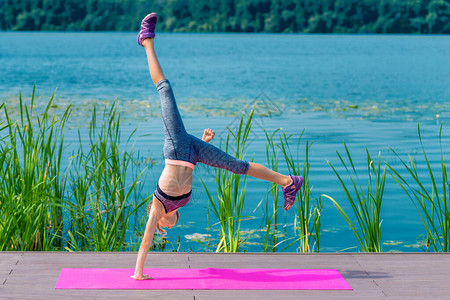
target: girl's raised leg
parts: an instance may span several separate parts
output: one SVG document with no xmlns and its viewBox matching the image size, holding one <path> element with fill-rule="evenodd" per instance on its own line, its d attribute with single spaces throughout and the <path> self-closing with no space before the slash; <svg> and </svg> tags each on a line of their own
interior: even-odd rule
<svg viewBox="0 0 450 300">
<path fill-rule="evenodd" d="M 157 19 L 156 14 L 152 13 L 145 17 L 141 26 L 141 31 L 138 36 L 138 41 L 145 49 L 147 56 L 148 64 L 151 77 L 160 95 L 161 101 L 161 109 L 166 139 L 172 139 L 177 136 L 186 134 L 186 132 L 181 117 L 179 113 L 170 83 L 166 80 L 159 62 L 156 55 L 154 47 L 155 37 L 155 27 Z M 144 38 L 140 39 L 142 35 Z"/>
<path fill-rule="evenodd" d="M 142 44 L 144 47 L 146 51 L 149 69 L 152 79 L 155 85 L 160 81 L 164 79 L 165 79 L 163 72 L 156 55 L 154 48 L 154 38 L 147 38 L 143 40 L 142 39 Z"/>
</svg>

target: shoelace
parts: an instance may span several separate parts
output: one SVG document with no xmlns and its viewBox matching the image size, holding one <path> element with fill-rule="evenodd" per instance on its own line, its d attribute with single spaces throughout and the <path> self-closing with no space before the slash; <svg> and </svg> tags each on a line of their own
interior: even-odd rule
<svg viewBox="0 0 450 300">
<path fill-rule="evenodd" d="M 288 192 L 288 190 L 292 190 L 290 191 L 289 192 L 290 192 L 296 188 L 294 178 L 292 182 L 292 183 L 284 188 L 283 187 L 283 191 L 284 191 Z"/>
<path fill-rule="evenodd" d="M 142 25 L 141 26 L 141 30 L 148 31 L 146 30 L 150 31 L 154 31 L 155 29 L 156 23 L 146 23 Z"/>
<path fill-rule="evenodd" d="M 286 193 L 284 194 L 290 197 L 288 198 L 294 197 L 295 199 L 296 194 L 295 189 L 296 191 L 296 186 L 294 178 L 293 181 L 290 185 L 283 189 L 283 191 Z"/>
</svg>

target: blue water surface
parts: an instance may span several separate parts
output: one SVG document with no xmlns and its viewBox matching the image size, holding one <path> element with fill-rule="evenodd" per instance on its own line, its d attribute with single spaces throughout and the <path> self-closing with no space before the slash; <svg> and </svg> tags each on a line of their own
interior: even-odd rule
<svg viewBox="0 0 450 300">
<path fill-rule="evenodd" d="M 350 207 L 338 180 L 327 161 L 345 174 L 336 152 L 345 154 L 344 141 L 350 150 L 361 179 L 366 184 L 366 148 L 375 159 L 381 151 L 382 163 L 386 161 L 405 175 L 400 159 L 394 155 L 392 149 L 405 161 L 409 154 L 415 159 L 421 176 L 427 175 L 417 132 L 417 123 L 421 125 L 423 142 L 432 165 L 438 173 L 440 166 L 439 127 L 444 122 L 442 142 L 443 158 L 447 159 L 449 146 L 450 92 L 450 36 L 324 35 L 220 34 L 158 34 L 156 41 L 156 50 L 165 74 L 171 81 L 186 127 L 191 133 L 200 137 L 204 128 L 213 128 L 216 132 L 215 145 L 219 146 L 228 126 L 233 128 L 239 115 L 256 105 L 257 112 L 246 156 L 266 165 L 264 129 L 271 133 L 278 128 L 297 137 L 305 129 L 299 156 L 303 159 L 306 140 L 313 143 L 310 152 L 310 183 L 316 198 L 324 194 L 332 196 L 350 213 Z M 152 193 L 163 166 L 162 148 L 163 136 L 157 93 L 149 76 L 145 52 L 135 41 L 135 33 L 58 33 L 2 32 L 0 36 L 0 101 L 16 108 L 19 91 L 28 99 L 35 83 L 37 98 L 36 106 L 43 108 L 56 89 L 55 110 L 63 110 L 71 103 L 73 112 L 66 139 L 69 144 L 77 145 L 77 128 L 85 128 L 93 105 L 108 106 L 116 99 L 124 119 L 123 136 L 137 128 L 134 147 L 144 156 L 155 159 L 155 165 L 146 172 L 145 193 Z M 388 174 L 382 211 L 383 251 L 420 251 L 420 237 L 424 232 L 421 220 L 413 204 L 392 177 Z M 200 177 L 211 190 L 215 189 L 213 169 L 200 166 L 195 171 L 193 200 L 181 211 L 180 226 L 169 231 L 169 240 L 174 244 L 179 235 L 183 250 L 203 250 L 203 246 L 190 240 L 189 234 L 212 234 L 212 244 L 217 242 L 217 226 L 206 227 L 215 224 Z M 357 242 L 350 230 L 330 201 L 322 197 L 322 229 L 320 251 L 357 251 Z M 256 205 L 264 200 L 269 188 L 267 183 L 249 177 L 243 214 L 253 217 L 243 222 L 243 230 L 249 231 L 254 238 L 242 250 L 261 251 L 257 235 L 262 236 L 263 210 Z M 286 215 L 288 237 L 295 237 L 294 222 L 296 212 L 292 209 Z M 288 173 L 285 161 L 280 159 L 279 172 Z M 296 252 L 298 245 L 294 244 L 286 250 Z"/>
</svg>

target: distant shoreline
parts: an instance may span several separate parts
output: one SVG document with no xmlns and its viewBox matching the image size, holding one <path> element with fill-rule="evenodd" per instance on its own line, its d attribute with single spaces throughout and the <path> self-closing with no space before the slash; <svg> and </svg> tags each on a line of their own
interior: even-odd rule
<svg viewBox="0 0 450 300">
<path fill-rule="evenodd" d="M 158 12 L 158 32 L 214 32 L 317 33 L 428 34 L 450 34 L 450 3 L 440 0 L 418 1 L 402 1 L 398 0 L 380 1 L 341 1 L 327 0 L 317 1 L 295 0 L 273 1 L 268 0 L 172 1 L 156 1 L 144 0 L 140 1 L 124 0 L 120 1 L 56 0 L 49 2 L 45 1 L 17 0 L 0 3 L 0 30 L 33 30 L 56 31 L 63 30 L 104 31 L 137 31 L 144 16 L 151 12 Z"/>
<path fill-rule="evenodd" d="M 184 35 L 182 34 L 209 35 L 213 35 L 217 34 L 224 35 L 264 35 L 297 36 L 316 36 L 314 35 L 321 36 L 441 36 L 443 37 L 450 36 L 450 33 L 372 33 L 368 32 L 364 33 L 363 32 L 351 33 L 314 33 L 296 32 L 298 33 L 290 32 L 279 32 L 281 33 L 275 32 L 193 32 L 162 31 L 157 34 L 171 35 L 169 34 L 177 34 Z M 136 33 L 139 31 L 131 31 L 109 30 L 94 30 L 96 31 L 88 30 L 0 30 L 0 33 L 71 33 Z"/>
</svg>

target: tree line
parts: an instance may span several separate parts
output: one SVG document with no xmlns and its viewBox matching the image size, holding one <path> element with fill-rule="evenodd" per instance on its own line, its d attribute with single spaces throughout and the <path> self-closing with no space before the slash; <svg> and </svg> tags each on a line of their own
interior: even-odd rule
<svg viewBox="0 0 450 300">
<path fill-rule="evenodd" d="M 377 33 L 450 34 L 450 0 L 272 0 L 103 0 L 0 0 L 0 30 L 62 31 L 135 31 L 139 29 L 141 19 L 151 11 L 157 12 L 159 17 L 158 30 L 168 32 L 261 32 L 284 33 Z"/>
</svg>

